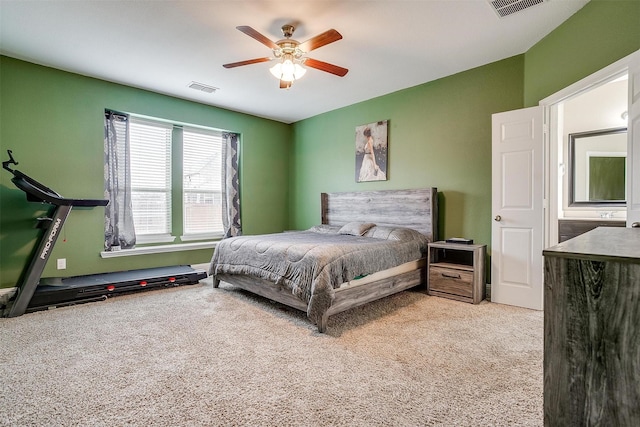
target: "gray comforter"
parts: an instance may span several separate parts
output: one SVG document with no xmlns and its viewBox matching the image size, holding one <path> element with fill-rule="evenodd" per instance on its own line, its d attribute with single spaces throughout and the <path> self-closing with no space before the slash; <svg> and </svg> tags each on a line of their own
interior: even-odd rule
<svg viewBox="0 0 640 427">
<path fill-rule="evenodd" d="M 285 286 L 296 296 L 307 303 L 307 315 L 314 320 L 331 306 L 335 289 L 354 278 L 390 268 L 424 257 L 428 241 L 425 236 L 414 230 L 403 228 L 377 227 L 372 224 L 352 223 L 343 227 L 317 226 L 305 231 L 291 232 L 254 236 L 242 236 L 229 238 L 219 242 L 214 252 L 209 273 L 214 276 L 222 274 L 240 274 L 254 276 Z"/>
</svg>

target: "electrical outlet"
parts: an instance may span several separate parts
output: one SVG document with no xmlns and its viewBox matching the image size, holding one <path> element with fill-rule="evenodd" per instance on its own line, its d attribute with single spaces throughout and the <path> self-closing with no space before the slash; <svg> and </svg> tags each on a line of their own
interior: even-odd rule
<svg viewBox="0 0 640 427">
<path fill-rule="evenodd" d="M 57 269 L 60 270 L 66 269 L 66 258 L 60 258 L 62 259 L 57 259 Z"/>
</svg>

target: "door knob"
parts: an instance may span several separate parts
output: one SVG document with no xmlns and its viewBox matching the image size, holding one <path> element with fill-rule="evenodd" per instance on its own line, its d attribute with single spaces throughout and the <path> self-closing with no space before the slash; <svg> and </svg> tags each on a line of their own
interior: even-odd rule
<svg viewBox="0 0 640 427">
<path fill-rule="evenodd" d="M 501 217 L 500 215 L 496 215 L 495 219 L 494 220 L 498 222 L 500 222 L 502 218 Z"/>
<path fill-rule="evenodd" d="M 631 228 L 640 228 L 640 222 L 634 222 L 633 224 L 632 222 Z"/>
</svg>

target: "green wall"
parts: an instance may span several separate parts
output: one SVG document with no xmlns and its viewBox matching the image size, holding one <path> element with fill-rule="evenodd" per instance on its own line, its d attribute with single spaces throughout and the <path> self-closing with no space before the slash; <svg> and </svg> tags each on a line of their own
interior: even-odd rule
<svg viewBox="0 0 640 427">
<path fill-rule="evenodd" d="M 588 4 L 525 53 L 525 106 L 533 106 L 543 99 L 620 59 L 640 49 L 640 0 L 591 0 Z"/>
<path fill-rule="evenodd" d="M 243 227 L 246 234 L 252 234 L 281 231 L 287 227 L 288 173 L 291 127 L 285 124 L 44 67 L 6 57 L 0 57 L 0 155 L 3 161 L 7 159 L 6 150 L 11 148 L 19 164 L 16 168 L 66 196 L 76 198 L 101 198 L 103 193 L 103 113 L 105 108 L 241 132 L 241 203 L 243 211 Z M 68 276 L 169 265 L 209 262 L 212 249 L 103 259 L 98 255 L 103 248 L 104 208 L 72 210 L 44 272 L 44 277 Z M 11 174 L 3 170 L 0 175 L 0 287 L 14 286 L 33 249 L 37 234 L 34 228 L 35 218 L 44 214 L 46 206 L 27 202 L 24 194 L 11 183 Z M 67 269 L 59 271 L 54 267 L 56 258 L 67 258 Z"/>
<path fill-rule="evenodd" d="M 320 193 L 338 191 L 413 188 L 433 186 L 438 188 L 440 205 L 440 238 L 465 237 L 487 244 L 490 240 L 491 202 L 491 113 L 522 108 L 524 57 L 520 55 L 491 64 L 314 117 L 294 124 L 294 146 L 291 154 L 290 217 L 293 228 L 305 228 L 320 222 Z M 389 118 L 388 181 L 355 183 L 355 126 Z"/>
</svg>

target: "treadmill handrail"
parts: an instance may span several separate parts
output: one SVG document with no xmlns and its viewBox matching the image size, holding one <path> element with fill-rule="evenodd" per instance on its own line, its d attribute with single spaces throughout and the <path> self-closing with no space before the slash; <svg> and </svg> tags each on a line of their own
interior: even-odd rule
<svg viewBox="0 0 640 427">
<path fill-rule="evenodd" d="M 109 201 L 100 199 L 72 199 L 64 198 L 56 192 L 23 173 L 17 170 L 11 170 L 15 177 L 11 180 L 17 187 L 26 193 L 29 201 L 43 202 L 58 206 L 62 205 L 67 206 L 83 206 L 87 207 L 106 206 Z"/>
<path fill-rule="evenodd" d="M 65 198 L 53 190 L 40 183 L 36 180 L 21 172 L 10 167 L 10 165 L 18 165 L 13 156 L 11 150 L 6 150 L 10 160 L 2 161 L 2 167 L 13 174 L 12 182 L 20 189 L 26 193 L 28 201 L 35 202 L 47 203 L 58 206 L 72 206 L 87 207 L 106 206 L 109 202 L 108 200 L 96 199 L 69 199 Z"/>
</svg>

